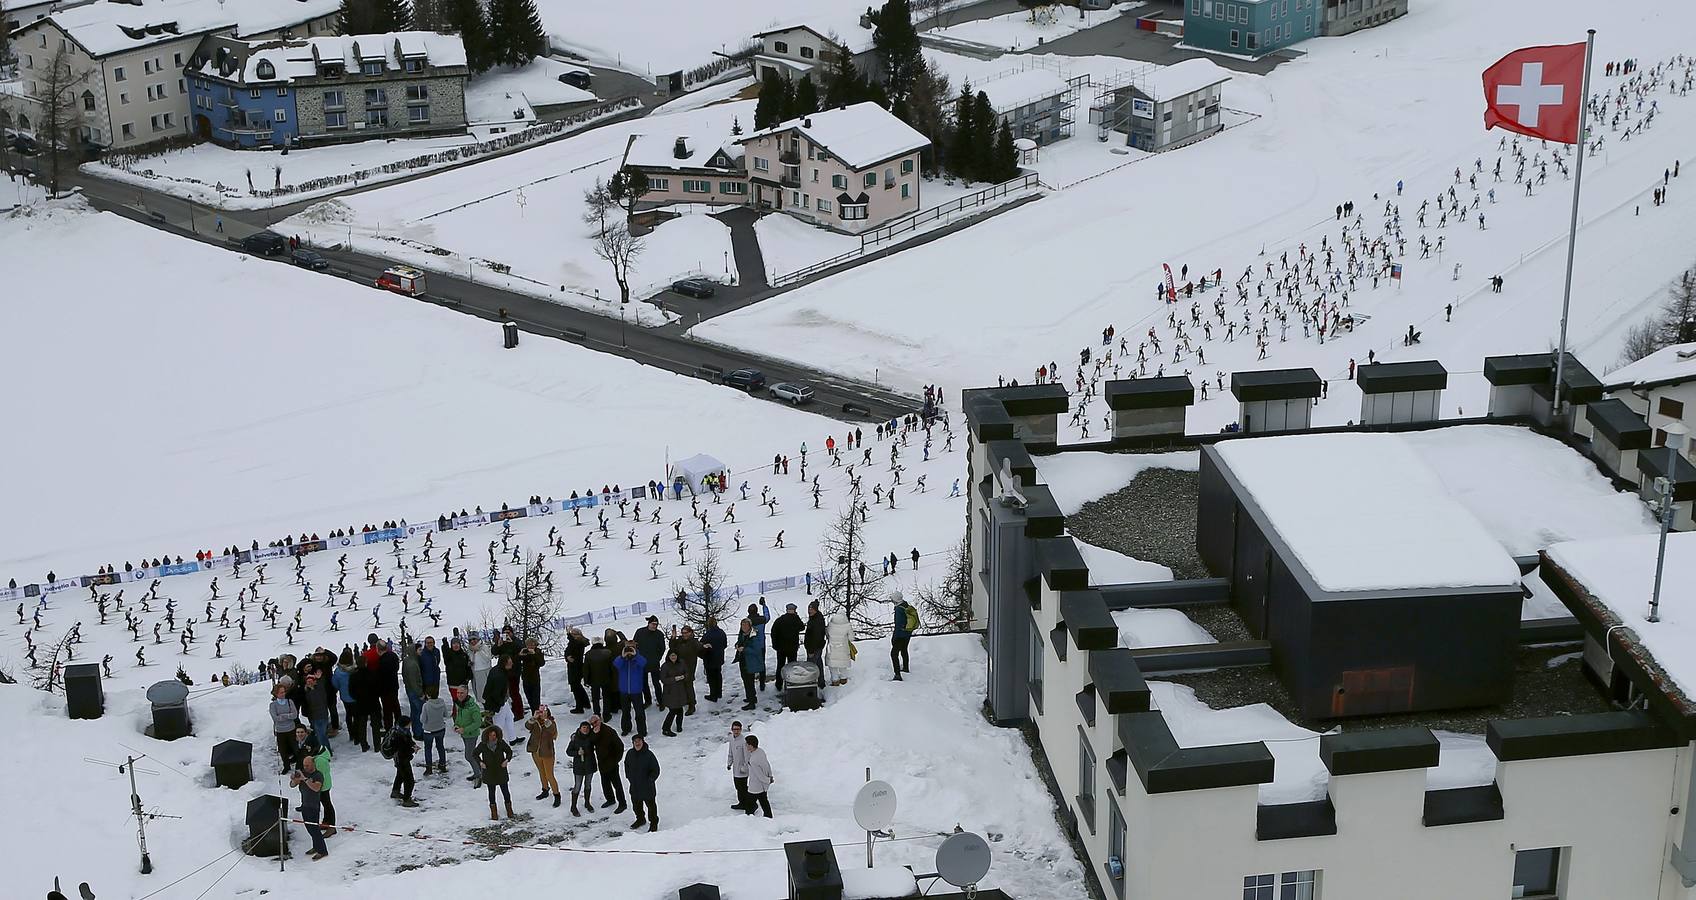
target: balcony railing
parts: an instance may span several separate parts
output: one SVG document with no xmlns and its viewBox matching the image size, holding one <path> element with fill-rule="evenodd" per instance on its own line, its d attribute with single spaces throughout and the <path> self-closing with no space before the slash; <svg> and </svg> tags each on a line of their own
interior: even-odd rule
<svg viewBox="0 0 1696 900">
<path fill-rule="evenodd" d="M 799 188 L 801 185 L 801 179 L 797 176 L 784 175 L 779 179 L 781 185 L 791 188 Z"/>
<path fill-rule="evenodd" d="M 779 152 L 779 162 L 791 165 L 799 165 L 800 159 L 798 151 L 793 149 L 787 149 Z"/>
</svg>

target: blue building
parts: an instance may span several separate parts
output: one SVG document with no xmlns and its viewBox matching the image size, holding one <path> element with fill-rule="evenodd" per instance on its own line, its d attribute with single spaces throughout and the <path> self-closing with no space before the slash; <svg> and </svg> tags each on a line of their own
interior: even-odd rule
<svg viewBox="0 0 1696 900">
<path fill-rule="evenodd" d="M 242 148 L 291 146 L 299 136 L 294 93 L 290 86 L 292 72 L 279 71 L 279 65 L 290 66 L 289 60 L 277 61 L 277 54 L 304 53 L 304 64 L 310 69 L 313 61 L 311 47 L 282 41 L 252 42 L 211 34 L 204 39 L 186 69 L 194 131 L 203 139 Z"/>
<path fill-rule="evenodd" d="M 1184 43 L 1200 49 L 1243 56 L 1258 57 L 1320 35 L 1319 0 L 1187 0 L 1184 29 Z"/>
</svg>

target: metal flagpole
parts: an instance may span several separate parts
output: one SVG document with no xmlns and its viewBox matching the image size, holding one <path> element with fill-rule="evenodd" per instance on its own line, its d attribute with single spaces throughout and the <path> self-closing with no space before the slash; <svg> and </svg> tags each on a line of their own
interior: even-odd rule
<svg viewBox="0 0 1696 900">
<path fill-rule="evenodd" d="M 1567 352 L 1567 339 L 1576 238 L 1579 216 L 1579 204 L 1583 165 L 1587 143 L 1588 93 L 1595 29 L 1589 29 L 1587 33 L 1584 74 L 1582 82 L 1577 161 L 1576 160 L 1564 290 L 1560 324 L 1560 335 L 1554 386 L 1553 417 L 1558 418 L 1563 410 L 1563 397 L 1564 369 Z"/>
</svg>

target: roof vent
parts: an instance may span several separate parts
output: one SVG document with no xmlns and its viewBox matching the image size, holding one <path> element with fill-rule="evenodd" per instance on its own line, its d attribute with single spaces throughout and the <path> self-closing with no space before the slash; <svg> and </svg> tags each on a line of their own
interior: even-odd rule
<svg viewBox="0 0 1696 900">
<path fill-rule="evenodd" d="M 1681 350 L 1675 351 L 1677 357 L 1682 360 L 1687 360 L 1696 358 L 1696 348 L 1686 350 Z"/>
<path fill-rule="evenodd" d="M 679 159 L 687 159 L 691 156 L 688 144 L 688 138 L 684 136 L 680 136 L 675 139 L 673 151 L 674 158 Z"/>
<path fill-rule="evenodd" d="M 811 120 L 810 116 L 803 118 L 803 128 L 811 128 L 812 126 Z"/>
</svg>

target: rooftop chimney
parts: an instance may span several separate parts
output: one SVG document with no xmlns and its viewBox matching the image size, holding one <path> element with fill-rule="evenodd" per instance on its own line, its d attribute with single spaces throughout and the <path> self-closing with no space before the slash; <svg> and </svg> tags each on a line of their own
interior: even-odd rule
<svg viewBox="0 0 1696 900">
<path fill-rule="evenodd" d="M 803 128 L 811 128 L 811 121 L 810 116 L 803 118 Z"/>
<path fill-rule="evenodd" d="M 685 159 L 689 158 L 690 154 L 687 141 L 688 137 L 680 136 L 675 139 L 673 154 L 675 159 Z"/>
</svg>

